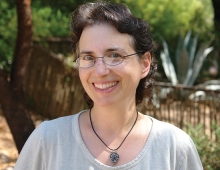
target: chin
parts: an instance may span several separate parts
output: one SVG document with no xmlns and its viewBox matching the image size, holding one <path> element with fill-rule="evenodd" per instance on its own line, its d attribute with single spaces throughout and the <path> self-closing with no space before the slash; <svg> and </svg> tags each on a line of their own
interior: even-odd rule
<svg viewBox="0 0 220 170">
<path fill-rule="evenodd" d="M 96 101 L 95 100 L 94 105 L 104 107 L 106 107 L 114 105 L 115 102 L 107 100 L 98 100 L 100 101 Z M 94 100 L 93 99 L 93 101 L 94 101 Z"/>
</svg>

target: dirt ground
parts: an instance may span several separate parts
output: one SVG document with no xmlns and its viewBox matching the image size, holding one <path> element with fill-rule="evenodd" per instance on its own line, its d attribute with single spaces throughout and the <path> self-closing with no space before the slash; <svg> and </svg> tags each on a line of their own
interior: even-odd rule
<svg viewBox="0 0 220 170">
<path fill-rule="evenodd" d="M 0 111 L 0 170 L 11 170 L 15 169 L 13 168 L 18 156 L 18 154 L 13 138 L 9 128 L 1 110 Z M 42 122 L 43 118 L 34 116 L 32 116 L 32 120 L 33 119 L 36 126 L 40 123 Z"/>
</svg>

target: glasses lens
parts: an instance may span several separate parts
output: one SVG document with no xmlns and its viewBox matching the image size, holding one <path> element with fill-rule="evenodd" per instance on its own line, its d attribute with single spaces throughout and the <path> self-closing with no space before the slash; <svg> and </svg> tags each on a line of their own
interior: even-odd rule
<svg viewBox="0 0 220 170">
<path fill-rule="evenodd" d="M 90 67 L 94 64 L 95 60 L 93 57 L 88 57 L 90 58 L 86 57 L 79 57 L 76 61 L 77 65 L 80 67 L 85 68 Z"/>
<path fill-rule="evenodd" d="M 111 53 L 113 54 L 109 54 L 105 56 L 104 55 L 104 60 L 107 65 L 117 65 L 123 62 L 123 57 L 120 55 L 116 53 Z"/>
</svg>

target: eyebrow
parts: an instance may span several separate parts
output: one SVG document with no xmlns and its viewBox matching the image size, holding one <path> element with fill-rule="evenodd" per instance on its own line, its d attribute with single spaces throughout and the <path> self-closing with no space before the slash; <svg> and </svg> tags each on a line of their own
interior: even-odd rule
<svg viewBox="0 0 220 170">
<path fill-rule="evenodd" d="M 116 51 L 125 52 L 125 50 L 121 48 L 110 48 L 106 50 L 107 52 Z"/>
<path fill-rule="evenodd" d="M 126 53 L 126 51 L 124 49 L 120 48 L 116 48 L 118 47 L 114 48 L 110 48 L 104 51 L 107 52 L 118 51 Z M 84 50 L 79 53 L 80 54 L 92 54 L 95 52 L 87 50 Z"/>
</svg>

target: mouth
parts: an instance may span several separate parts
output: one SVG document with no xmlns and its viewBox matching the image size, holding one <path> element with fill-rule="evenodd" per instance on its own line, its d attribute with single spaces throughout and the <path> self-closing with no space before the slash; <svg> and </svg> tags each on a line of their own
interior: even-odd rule
<svg viewBox="0 0 220 170">
<path fill-rule="evenodd" d="M 105 90 L 112 87 L 117 86 L 115 85 L 119 82 L 111 82 L 109 83 L 98 84 L 94 83 L 94 85 L 95 87 L 101 90 Z"/>
</svg>

